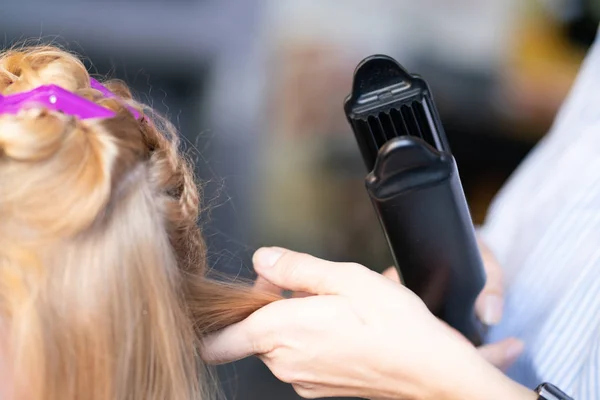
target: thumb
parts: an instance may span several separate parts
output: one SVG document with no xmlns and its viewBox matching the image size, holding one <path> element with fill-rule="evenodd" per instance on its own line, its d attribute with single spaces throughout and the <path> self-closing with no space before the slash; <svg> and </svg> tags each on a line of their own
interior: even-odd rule
<svg viewBox="0 0 600 400">
<path fill-rule="evenodd" d="M 339 263 L 326 261 L 309 255 L 278 248 L 261 248 L 254 254 L 253 261 L 255 270 L 258 274 L 271 283 L 283 289 L 320 295 L 353 294 L 364 292 L 365 280 L 377 274 L 360 265 L 352 263 Z"/>
<path fill-rule="evenodd" d="M 493 365 L 500 369 L 505 370 L 511 366 L 519 357 L 522 353 L 524 349 L 524 344 L 519 339 L 510 338 L 499 342 L 482 346 L 478 348 L 480 355 Z"/>
</svg>

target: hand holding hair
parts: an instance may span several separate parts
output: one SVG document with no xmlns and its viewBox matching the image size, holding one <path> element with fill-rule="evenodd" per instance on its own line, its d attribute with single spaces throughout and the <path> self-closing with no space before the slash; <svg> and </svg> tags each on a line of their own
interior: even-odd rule
<svg viewBox="0 0 600 400">
<path fill-rule="evenodd" d="M 497 324 L 501 320 L 503 308 L 503 270 L 491 251 L 480 236 L 478 242 L 484 263 L 487 279 L 486 284 L 476 303 L 476 312 L 481 321 L 490 326 Z M 523 343 L 515 338 L 509 338 L 499 342 L 484 345 L 478 348 L 480 355 L 493 365 L 503 370 L 507 369 L 513 364 L 523 351 Z M 281 295 L 282 289 L 259 275 L 254 288 L 259 292 L 270 292 L 277 295 Z M 401 282 L 395 267 L 390 267 L 381 274 L 397 283 Z M 296 298 L 309 296 L 310 293 L 294 291 L 291 296 Z M 449 329 L 462 339 L 467 340 L 459 332 L 446 325 Z M 388 346 L 394 346 L 396 342 L 391 342 Z"/>
<path fill-rule="evenodd" d="M 492 326 L 498 324 L 502 318 L 504 298 L 503 294 L 504 290 L 503 287 L 504 281 L 502 268 L 495 257 L 493 253 L 482 238 L 478 235 L 478 246 L 483 259 L 486 276 L 486 284 L 479 296 L 476 303 L 475 310 L 478 317 L 485 325 Z M 383 275 L 397 282 L 400 281 L 397 271 L 393 266 L 383 271 Z"/>
<path fill-rule="evenodd" d="M 259 356 L 279 379 L 291 383 L 300 395 L 307 398 L 342 396 L 384 399 L 530 399 L 533 394 L 511 381 L 479 355 L 475 348 L 446 327 L 430 313 L 420 299 L 406 288 L 360 265 L 349 263 L 336 263 L 282 249 L 269 248 L 259 250 L 254 257 L 255 269 L 266 281 L 280 288 L 313 294 L 312 296 L 277 301 L 257 311 L 245 320 L 206 338 L 203 347 L 203 359 L 213 363 L 225 363 L 253 355 Z"/>
<path fill-rule="evenodd" d="M 501 321 L 503 309 L 503 273 L 502 268 L 489 248 L 479 236 L 478 242 L 484 263 L 487 278 L 485 286 L 478 298 L 475 305 L 475 311 L 479 319 L 488 326 L 493 326 Z M 484 345 L 478 348 L 480 355 L 493 365 L 504 370 L 508 369 L 516 360 L 523 351 L 523 343 L 514 338 L 509 338 L 499 342 Z M 399 276 L 395 267 L 390 267 L 381 274 L 396 282 L 400 282 Z M 460 337 L 466 340 L 465 338 L 452 328 L 448 327 Z"/>
</svg>

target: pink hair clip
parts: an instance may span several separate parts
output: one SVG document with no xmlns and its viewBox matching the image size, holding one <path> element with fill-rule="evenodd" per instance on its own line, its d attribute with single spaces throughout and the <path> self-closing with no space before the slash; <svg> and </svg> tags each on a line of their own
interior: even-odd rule
<svg viewBox="0 0 600 400">
<path fill-rule="evenodd" d="M 0 95 L 0 114 L 16 114 L 25 107 L 36 105 L 77 117 L 81 119 L 104 118 L 111 118 L 116 116 L 115 112 L 99 105 L 56 85 L 44 85 L 30 91 L 4 96 Z M 96 89 L 102 92 L 104 96 L 111 98 L 118 98 L 97 81 L 92 79 L 91 86 Z M 130 106 L 126 106 L 136 119 L 140 119 L 140 114 Z"/>
<path fill-rule="evenodd" d="M 94 78 L 90 78 L 90 85 L 92 88 L 97 90 L 101 92 L 105 97 L 118 99 L 118 97 L 116 96 L 108 89 L 98 81 Z M 138 111 L 133 108 L 133 107 L 126 105 L 129 111 L 133 114 L 136 119 L 140 119 L 140 115 Z"/>
<path fill-rule="evenodd" d="M 11 114 L 15 114 L 27 106 L 31 106 L 36 105 L 45 107 L 52 110 L 64 112 L 66 114 L 75 116 L 81 119 L 102 118 L 110 118 L 116 115 L 113 111 L 85 99 L 56 85 L 44 85 L 30 91 L 6 96 L 0 95 L 0 114 L 6 113 Z"/>
</svg>

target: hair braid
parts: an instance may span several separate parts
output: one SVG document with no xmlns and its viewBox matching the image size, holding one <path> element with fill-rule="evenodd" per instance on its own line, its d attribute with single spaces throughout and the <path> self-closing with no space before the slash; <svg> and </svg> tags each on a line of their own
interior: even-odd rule
<svg viewBox="0 0 600 400">
<path fill-rule="evenodd" d="M 171 124 L 134 100 L 127 86 L 116 79 L 103 83 L 117 98 L 107 98 L 90 86 L 90 78 L 82 62 L 73 55 L 49 45 L 0 52 L 0 93 L 9 94 L 30 90 L 41 85 L 56 84 L 118 113 L 114 118 L 82 120 L 56 112 L 33 108 L 14 115 L 0 115 L 0 323 L 5 321 L 11 338 L 11 356 L 17 363 L 15 383 L 17 393 L 23 398 L 53 400 L 114 400 L 137 399 L 207 400 L 207 394 L 198 382 L 202 372 L 198 352 L 199 342 L 205 334 L 237 322 L 279 297 L 239 284 L 216 282 L 206 278 L 206 249 L 198 222 L 201 198 L 191 164 L 180 153 L 178 135 Z M 133 106 L 147 117 L 140 122 L 126 109 Z"/>
</svg>

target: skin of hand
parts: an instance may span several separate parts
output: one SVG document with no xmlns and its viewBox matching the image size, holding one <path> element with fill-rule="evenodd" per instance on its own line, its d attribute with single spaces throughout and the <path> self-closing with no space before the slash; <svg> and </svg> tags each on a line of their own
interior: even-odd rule
<svg viewBox="0 0 600 400">
<path fill-rule="evenodd" d="M 503 272 L 500 265 L 490 249 L 480 237 L 478 237 L 478 242 L 484 265 L 487 278 L 485 286 L 478 298 L 475 305 L 475 310 L 478 317 L 482 322 L 489 326 L 495 325 L 499 323 L 502 317 L 503 309 Z M 512 365 L 521 354 L 524 348 L 523 343 L 515 338 L 508 338 L 499 342 L 490 344 L 479 347 L 480 354 L 489 362 L 500 369 L 505 370 Z M 393 266 L 383 271 L 382 275 L 397 283 L 401 282 L 397 271 Z M 459 337 L 463 338 L 459 333 L 448 326 L 448 328 L 453 330 Z"/>
<path fill-rule="evenodd" d="M 475 304 L 476 314 L 482 322 L 489 326 L 495 325 L 501 321 L 503 310 L 503 273 L 502 268 L 493 254 L 482 238 L 478 237 L 478 243 L 486 273 L 486 284 Z M 524 350 L 523 342 L 515 338 L 508 338 L 498 342 L 484 345 L 478 348 L 480 355 L 493 365 L 503 370 L 508 369 L 518 358 Z M 259 275 L 255 286 L 257 290 L 281 293 L 282 289 L 268 281 Z M 397 283 L 401 282 L 396 267 L 390 267 L 381 274 Z M 294 292 L 291 296 L 297 298 L 311 295 L 305 292 Z M 466 339 L 455 330 L 444 323 L 444 325 L 458 337 L 466 341 Z"/>
<path fill-rule="evenodd" d="M 280 300 L 259 310 L 243 321 L 206 338 L 203 343 L 202 357 L 212 364 L 229 362 L 254 355 L 262 359 L 279 380 L 290 383 L 301 396 L 309 398 L 344 396 L 376 399 L 433 400 L 453 400 L 536 399 L 535 395 L 510 380 L 480 356 L 476 349 L 435 318 L 420 299 L 406 288 L 379 274 L 357 264 L 328 262 L 311 256 L 277 248 L 264 248 L 254 255 L 255 270 L 273 286 L 293 291 L 310 293 L 314 296 Z"/>
<path fill-rule="evenodd" d="M 477 315 L 482 322 L 489 326 L 497 325 L 501 320 L 503 312 L 503 272 L 501 267 L 491 250 L 479 236 L 478 241 L 479 248 L 483 261 L 486 274 L 486 284 L 478 298 L 475 306 Z M 401 282 L 395 267 L 390 267 L 381 274 L 397 282 Z"/>
</svg>

